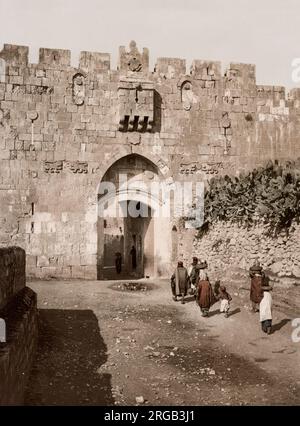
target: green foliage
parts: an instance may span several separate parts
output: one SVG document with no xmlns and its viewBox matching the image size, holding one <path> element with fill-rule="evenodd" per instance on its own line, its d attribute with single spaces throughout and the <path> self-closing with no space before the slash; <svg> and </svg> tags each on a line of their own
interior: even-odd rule
<svg viewBox="0 0 300 426">
<path fill-rule="evenodd" d="M 300 220 L 300 159 L 294 162 L 288 162 L 279 165 L 278 161 L 272 162 L 268 162 L 266 166 L 258 168 L 246 174 L 242 174 L 238 177 L 231 177 L 227 176 L 219 178 L 213 178 L 210 182 L 205 194 L 205 222 L 202 228 L 202 232 L 208 229 L 210 225 L 217 221 L 225 221 L 237 223 L 246 226 L 251 226 L 258 222 L 268 224 L 271 231 L 276 233 L 283 229 L 288 229 L 295 220 L 298 224 Z"/>
</svg>

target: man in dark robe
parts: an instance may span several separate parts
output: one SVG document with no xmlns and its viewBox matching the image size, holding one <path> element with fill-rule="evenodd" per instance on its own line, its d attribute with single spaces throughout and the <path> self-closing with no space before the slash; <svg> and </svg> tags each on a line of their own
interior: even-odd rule
<svg viewBox="0 0 300 426">
<path fill-rule="evenodd" d="M 136 249 L 135 246 L 132 246 L 131 251 L 130 249 L 131 261 L 132 265 L 132 269 L 136 269 L 137 265 L 136 253 Z"/>
<path fill-rule="evenodd" d="M 188 271 L 191 289 L 190 292 L 195 295 L 196 287 L 196 286 L 198 282 L 200 268 L 198 263 L 198 259 L 197 257 L 193 257 L 193 260 L 191 265 L 190 266 Z"/>
<path fill-rule="evenodd" d="M 116 256 L 115 261 L 115 266 L 117 274 L 120 274 L 122 269 L 122 256 L 120 252 L 118 252 L 114 255 Z"/>
<path fill-rule="evenodd" d="M 189 286 L 189 278 L 187 269 L 183 266 L 183 262 L 179 261 L 176 269 L 171 278 L 171 287 L 173 296 L 173 300 L 176 301 L 178 296 L 181 296 L 181 303 L 184 304 L 184 297 L 186 296 Z"/>
<path fill-rule="evenodd" d="M 259 312 L 259 305 L 263 298 L 263 294 L 264 274 L 263 269 L 260 264 L 258 260 L 256 260 L 254 264 L 250 267 L 249 271 L 249 275 L 251 279 L 250 295 L 250 299 L 252 304 L 252 311 L 255 312 Z"/>
</svg>

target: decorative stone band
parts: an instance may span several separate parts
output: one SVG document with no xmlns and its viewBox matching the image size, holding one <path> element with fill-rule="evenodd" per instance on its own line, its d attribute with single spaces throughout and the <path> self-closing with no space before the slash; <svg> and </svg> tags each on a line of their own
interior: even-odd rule
<svg viewBox="0 0 300 426">
<path fill-rule="evenodd" d="M 51 161 L 45 162 L 44 167 L 44 171 L 49 174 L 55 174 L 59 173 L 63 171 L 63 169 L 67 169 L 74 173 L 75 174 L 87 174 L 88 172 L 88 163 L 84 162 L 72 161 L 65 162 L 60 160 L 61 161 Z"/>
</svg>

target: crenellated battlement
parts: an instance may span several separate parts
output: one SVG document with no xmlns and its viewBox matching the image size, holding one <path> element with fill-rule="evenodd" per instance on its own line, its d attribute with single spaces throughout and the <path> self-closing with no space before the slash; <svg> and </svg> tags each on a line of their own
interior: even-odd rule
<svg viewBox="0 0 300 426">
<path fill-rule="evenodd" d="M 123 106 L 124 100 L 120 91 L 117 93 L 118 84 L 128 78 L 136 81 L 136 87 L 148 81 L 153 83 L 153 91 L 160 95 L 173 95 L 165 100 L 165 108 L 178 109 L 182 108 L 187 111 L 201 107 L 208 110 L 217 106 L 223 108 L 223 113 L 238 112 L 251 113 L 270 114 L 286 116 L 291 108 L 299 109 L 299 89 L 294 89 L 288 95 L 284 87 L 276 86 L 256 85 L 256 65 L 232 62 L 223 73 L 221 61 L 197 59 L 193 60 L 188 70 L 186 60 L 181 58 L 161 57 L 157 58 L 153 71 L 149 69 L 149 52 L 146 47 L 140 51 L 135 42 L 131 41 L 128 48 L 122 45 L 119 49 L 119 57 L 117 69 L 112 69 L 110 54 L 106 53 L 84 51 L 80 52 L 78 67 L 71 65 L 71 51 L 63 49 L 39 48 L 39 63 L 28 63 L 29 48 L 24 46 L 5 44 L 0 54 L 0 83 L 6 83 L 9 90 L 14 92 L 13 96 L 8 94 L 2 100 L 9 101 L 18 99 L 17 93 L 32 94 L 48 94 L 63 95 L 71 83 L 72 87 L 71 99 L 79 106 L 85 103 L 95 106 L 102 105 L 108 106 L 110 102 L 107 97 L 105 100 L 94 99 L 97 92 L 89 93 L 90 89 L 101 89 L 101 84 L 112 84 L 109 96 L 113 98 L 118 97 Z M 131 114 L 127 107 L 121 108 L 117 107 L 121 112 L 120 122 L 128 119 Z M 143 111 L 142 117 L 146 116 L 143 105 L 138 107 Z M 92 81 L 92 85 L 89 90 L 87 83 Z M 23 86 L 27 88 L 22 90 L 15 86 Z M 147 117 L 152 117 L 152 111 Z M 131 112 L 136 109 L 130 107 Z M 138 98 L 133 96 L 133 101 Z"/>
<path fill-rule="evenodd" d="M 5 44 L 0 52 L 0 59 L 4 60 L 6 65 L 11 67 L 52 69 L 82 71 L 87 74 L 92 73 L 100 74 L 110 72 L 133 76 L 144 75 L 156 77 L 166 80 L 180 80 L 184 76 L 189 76 L 194 80 L 202 81 L 201 87 L 207 89 L 215 88 L 221 80 L 225 90 L 241 89 L 253 92 L 257 91 L 259 97 L 270 97 L 284 100 L 286 96 L 284 87 L 256 85 L 256 68 L 254 64 L 230 63 L 228 68 L 222 73 L 221 61 L 201 60 L 197 59 L 193 60 L 189 70 L 187 71 L 186 60 L 181 58 L 161 57 L 157 59 L 153 70 L 149 70 L 149 51 L 144 47 L 141 53 L 133 40 L 127 50 L 125 46 L 120 46 L 118 65 L 116 70 L 111 69 L 111 59 L 109 53 L 81 51 L 78 66 L 71 66 L 71 51 L 63 49 L 39 48 L 39 60 L 37 64 L 28 63 L 29 47 L 9 44 Z M 298 89 L 293 89 L 289 96 L 289 100 L 299 98 Z"/>
<path fill-rule="evenodd" d="M 39 51 L 39 64 L 44 66 L 46 67 L 48 66 L 61 68 L 68 67 L 71 65 L 71 50 L 56 49 L 44 48 L 40 48 Z"/>
<path fill-rule="evenodd" d="M 8 44 L 4 44 L 2 51 L 0 53 L 0 58 L 4 59 L 5 61 L 8 65 L 23 66 L 27 66 L 28 64 L 29 47 L 25 46 L 16 45 Z"/>
<path fill-rule="evenodd" d="M 218 80 L 222 77 L 221 66 L 221 62 L 216 61 L 198 60 L 193 60 L 192 64 L 188 72 L 186 68 L 186 60 L 181 58 L 161 57 L 157 59 L 155 66 L 153 70 L 149 70 L 149 52 L 147 48 L 144 48 L 141 54 L 133 40 L 127 50 L 125 46 L 119 47 L 119 57 L 117 69 L 121 73 L 129 71 L 133 73 L 137 73 L 142 72 L 162 75 L 166 78 L 175 78 L 183 75 L 190 74 L 194 79 Z M 51 48 L 39 48 L 39 60 L 37 64 L 32 64 L 28 62 L 29 51 L 29 47 L 9 44 L 4 44 L 2 51 L 0 51 L 0 58 L 4 59 L 7 65 L 18 66 L 23 66 L 40 65 L 46 68 L 50 67 L 64 69 L 71 66 L 71 50 Z M 98 52 L 81 51 L 78 66 L 78 68 L 83 70 L 87 73 L 96 71 L 99 72 L 112 70 L 110 64 L 110 54 Z M 255 66 L 248 64 L 240 64 L 232 63 L 224 75 L 229 79 L 233 77 L 255 81 Z"/>
<path fill-rule="evenodd" d="M 185 76 L 189 76 L 192 80 L 199 81 L 201 88 L 210 90 L 219 87 L 221 82 L 225 91 L 243 90 L 254 96 L 256 92 L 259 98 L 271 98 L 275 100 L 285 99 L 293 104 L 292 100 L 299 99 L 299 89 L 293 89 L 287 97 L 284 87 L 256 85 L 256 68 L 254 64 L 230 63 L 227 69 L 223 73 L 221 62 L 208 60 L 197 59 L 193 60 L 189 70 L 187 71 L 186 60 L 181 58 L 161 57 L 157 58 L 153 71 L 149 69 L 149 51 L 144 47 L 141 53 L 133 40 L 128 49 L 124 46 L 120 46 L 117 70 L 111 69 L 111 58 L 109 53 L 81 51 L 79 59 L 78 67 L 71 66 L 71 50 L 47 48 L 39 48 L 39 63 L 29 63 L 29 46 L 5 44 L 0 52 L 1 68 L 1 74 L 3 74 L 3 61 L 8 68 L 5 73 L 9 75 L 21 76 L 24 72 L 15 68 L 28 69 L 57 70 L 76 72 L 84 72 L 85 74 L 118 73 L 122 76 L 137 76 L 142 75 L 148 78 L 159 78 L 165 80 L 175 80 L 179 81 Z M 25 73 L 32 75 L 31 71 Z"/>
<path fill-rule="evenodd" d="M 99 72 L 106 71 L 110 70 L 110 54 L 106 53 L 92 52 L 82 51 L 80 54 L 79 64 L 79 68 L 86 72 L 86 73 L 91 72 Z"/>
</svg>

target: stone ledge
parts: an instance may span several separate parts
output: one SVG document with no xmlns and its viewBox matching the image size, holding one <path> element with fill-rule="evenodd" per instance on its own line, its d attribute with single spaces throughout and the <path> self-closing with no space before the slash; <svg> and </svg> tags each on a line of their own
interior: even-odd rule
<svg viewBox="0 0 300 426">
<path fill-rule="evenodd" d="M 0 406 L 7 405 L 19 405 L 23 404 L 25 390 L 37 344 L 38 329 L 37 322 L 37 295 L 30 288 L 26 287 L 18 293 L 14 297 L 5 308 L 0 311 L 0 317 L 4 319 L 6 324 L 6 343 L 0 343 Z"/>
</svg>

